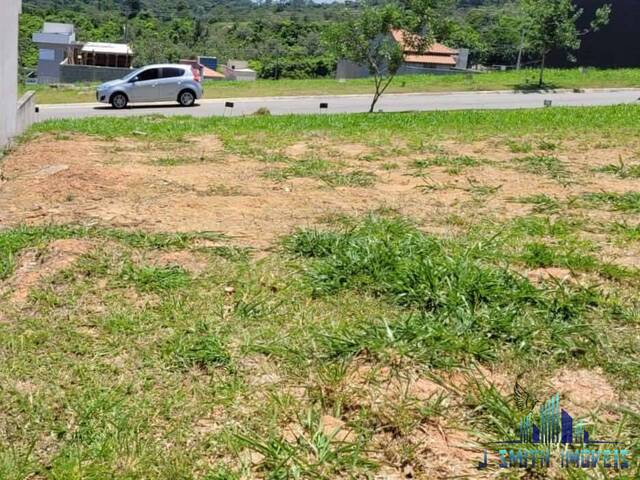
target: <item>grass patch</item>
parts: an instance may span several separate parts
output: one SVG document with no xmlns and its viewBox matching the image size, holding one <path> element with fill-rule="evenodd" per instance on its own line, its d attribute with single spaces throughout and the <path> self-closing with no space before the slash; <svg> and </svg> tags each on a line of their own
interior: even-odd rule
<svg viewBox="0 0 640 480">
<path fill-rule="evenodd" d="M 353 354 L 364 349 L 376 351 L 384 350 L 384 345 L 396 342 L 418 352 L 442 351 L 442 345 L 451 345 L 451 350 L 438 357 L 452 359 L 463 352 L 485 359 L 495 348 L 494 341 L 517 344 L 522 353 L 537 349 L 533 331 L 561 330 L 573 337 L 580 319 L 598 302 L 597 295 L 586 291 L 578 292 L 538 289 L 517 274 L 493 264 L 495 246 L 443 241 L 423 234 L 406 222 L 396 219 L 369 218 L 356 227 L 343 231 L 301 231 L 289 238 L 285 244 L 290 252 L 312 259 L 306 271 L 307 280 L 315 295 L 331 295 L 346 289 L 369 293 L 383 298 L 402 307 L 416 310 L 416 316 L 409 316 L 402 321 L 376 322 L 364 327 L 364 333 L 353 332 L 355 327 L 348 328 L 351 341 L 333 340 L 339 352 Z M 356 340 L 360 337 L 380 340 L 378 348 Z M 431 363 L 438 360 L 429 356 Z"/>
<path fill-rule="evenodd" d="M 272 435 L 262 438 L 245 434 L 241 434 L 236 436 L 240 444 L 264 457 L 262 468 L 264 472 L 269 472 L 270 478 L 335 478 L 343 476 L 348 472 L 352 475 L 375 471 L 376 463 L 366 458 L 362 446 L 357 443 L 350 443 L 334 441 L 333 435 L 322 428 L 319 412 L 310 411 L 300 420 L 301 430 L 300 435 L 295 442 L 290 442 L 278 435 Z"/>
<path fill-rule="evenodd" d="M 593 169 L 594 172 L 599 173 L 606 173 L 611 174 L 617 177 L 622 179 L 633 178 L 633 179 L 640 178 L 640 165 L 628 165 L 620 158 L 618 164 L 609 164 L 605 166 Z"/>
<path fill-rule="evenodd" d="M 118 241 L 131 247 L 140 248 L 168 249 L 175 248 L 186 248 L 195 240 L 199 239 L 216 240 L 221 240 L 224 236 L 213 232 L 187 233 L 152 233 L 136 231 L 130 231 L 106 228 L 57 225 L 47 226 L 20 226 L 10 230 L 0 231 L 0 280 L 8 277 L 12 272 L 15 266 L 15 257 L 25 248 L 43 247 L 53 240 L 75 238 L 100 238 Z"/>
<path fill-rule="evenodd" d="M 160 166 L 174 166 L 191 164 L 200 163 L 204 163 L 208 160 L 204 157 L 191 157 L 185 156 L 183 157 L 169 157 L 159 158 L 148 162 L 153 165 Z"/>
<path fill-rule="evenodd" d="M 441 155 L 431 158 L 414 160 L 410 165 L 421 172 L 424 169 L 434 166 L 445 167 L 447 172 L 448 173 L 453 175 L 461 173 L 464 168 L 477 166 L 485 162 L 469 156 L 456 156 Z"/>
<path fill-rule="evenodd" d="M 345 173 L 341 172 L 335 172 L 322 174 L 318 177 L 329 185 L 335 187 L 369 187 L 374 185 L 377 177 L 371 172 L 360 170 L 354 170 Z"/>
<path fill-rule="evenodd" d="M 631 225 L 625 222 L 615 222 L 609 226 L 609 231 L 621 237 L 625 240 L 630 241 L 635 241 L 640 240 L 640 223 L 635 225 Z"/>
<path fill-rule="evenodd" d="M 165 344 L 163 349 L 168 358 L 176 365 L 181 368 L 186 369 L 193 367 L 204 368 L 229 366 L 231 359 L 230 355 L 224 346 L 219 336 L 206 325 L 202 324 L 198 324 L 193 330 L 175 333 Z"/>
<path fill-rule="evenodd" d="M 640 212 L 640 192 L 631 191 L 620 194 L 609 192 L 586 193 L 581 197 L 590 204 L 598 206 L 602 205 L 607 206 L 613 210 L 628 213 L 636 213 Z"/>
<path fill-rule="evenodd" d="M 323 174 L 334 168 L 334 164 L 327 160 L 320 158 L 315 157 L 292 161 L 290 165 L 284 168 L 272 170 L 265 173 L 264 176 L 271 179 L 281 181 L 291 178 L 299 178 L 303 177 L 318 178 Z"/>
<path fill-rule="evenodd" d="M 555 198 L 545 194 L 537 194 L 515 199 L 516 202 L 524 204 L 530 204 L 534 205 L 533 210 L 536 213 L 555 213 L 561 210 L 561 205 L 559 201 Z"/>
<path fill-rule="evenodd" d="M 596 131 L 603 135 L 628 138 L 640 135 L 640 105 L 618 105 L 601 107 L 559 107 L 551 109 L 511 110 L 486 110 L 398 113 L 387 113 L 383 115 L 353 114 L 331 115 L 302 115 L 263 117 L 204 118 L 184 117 L 95 117 L 84 119 L 54 120 L 35 124 L 30 132 L 81 133 L 105 138 L 132 137 L 134 131 L 143 132 L 148 141 L 174 142 L 181 141 L 190 136 L 214 133 L 221 139 L 229 151 L 245 151 L 249 145 L 260 145 L 266 149 L 280 149 L 285 145 L 292 144 L 307 136 L 319 135 L 361 143 L 391 144 L 402 140 L 417 149 L 433 140 L 452 135 L 462 141 L 480 140 L 492 137 L 545 136 L 552 134 L 556 137 L 576 137 L 593 135 Z M 423 142 L 416 142 L 415 138 L 421 138 Z"/>
<path fill-rule="evenodd" d="M 509 140 L 507 144 L 508 149 L 513 153 L 530 153 L 533 149 L 532 144 L 528 142 L 524 142 Z"/>
<path fill-rule="evenodd" d="M 189 283 L 189 275 L 185 270 L 178 266 L 157 267 L 151 266 L 137 266 L 130 262 L 127 262 L 120 271 L 120 279 L 126 283 L 132 284 L 139 290 L 145 292 L 159 292 L 178 289 L 186 287 Z"/>
<path fill-rule="evenodd" d="M 534 174 L 548 176 L 556 180 L 561 181 L 566 180 L 567 172 L 562 162 L 557 157 L 542 155 L 531 155 L 525 157 L 519 158 L 515 160 L 523 170 Z"/>
<path fill-rule="evenodd" d="M 598 264 L 597 259 L 591 255 L 583 254 L 584 249 L 582 245 L 576 245 L 572 248 L 565 249 L 553 246 L 540 242 L 535 242 L 524 245 L 520 258 L 529 267 L 534 268 L 563 267 L 572 270 L 581 270 L 586 271 L 593 270 Z"/>
<path fill-rule="evenodd" d="M 343 172 L 337 169 L 336 163 L 320 158 L 315 157 L 304 159 L 291 161 L 290 165 L 284 168 L 271 170 L 264 174 L 265 177 L 277 181 L 282 181 L 292 178 L 314 178 L 322 181 L 332 187 L 341 187 L 345 186 L 354 187 L 365 187 L 372 186 L 375 182 L 376 177 L 373 173 L 362 170 L 354 170 L 347 172 Z"/>
</svg>

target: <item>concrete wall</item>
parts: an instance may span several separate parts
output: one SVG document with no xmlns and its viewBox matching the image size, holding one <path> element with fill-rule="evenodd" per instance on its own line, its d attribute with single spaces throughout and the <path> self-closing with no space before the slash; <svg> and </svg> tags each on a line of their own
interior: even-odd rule
<svg viewBox="0 0 640 480">
<path fill-rule="evenodd" d="M 18 67 L 18 18 L 21 8 L 21 0 L 0 0 L 0 127 L 0 148 L 6 145 L 11 137 L 16 133 Z"/>
<path fill-rule="evenodd" d="M 467 74 L 471 74 L 476 73 L 469 70 L 465 70 L 446 67 L 434 68 L 417 66 L 406 63 L 399 68 L 398 75 L 416 75 L 420 74 L 431 75 L 446 75 Z"/>
<path fill-rule="evenodd" d="M 61 83 L 90 82 L 104 82 L 124 77 L 132 71 L 130 68 L 102 67 L 96 66 L 60 64 L 59 69 L 60 73 L 59 77 Z"/>
<path fill-rule="evenodd" d="M 16 121 L 16 129 L 15 134 L 18 135 L 22 133 L 30 127 L 36 121 L 36 116 L 35 107 L 36 109 L 35 94 L 34 90 L 24 94 L 19 100 L 17 104 Z"/>
<path fill-rule="evenodd" d="M 419 74 L 442 75 L 469 74 L 477 72 L 464 69 L 455 69 L 446 67 L 438 68 L 428 68 L 405 63 L 398 69 L 398 75 L 414 75 Z M 336 72 L 336 80 L 346 79 L 365 78 L 370 75 L 367 67 L 347 60 L 342 60 L 338 62 Z"/>
<path fill-rule="evenodd" d="M 345 79 L 365 78 L 370 75 L 368 68 L 366 66 L 357 64 L 357 63 L 346 60 L 341 60 L 337 62 L 336 75 L 337 80 Z"/>
</svg>

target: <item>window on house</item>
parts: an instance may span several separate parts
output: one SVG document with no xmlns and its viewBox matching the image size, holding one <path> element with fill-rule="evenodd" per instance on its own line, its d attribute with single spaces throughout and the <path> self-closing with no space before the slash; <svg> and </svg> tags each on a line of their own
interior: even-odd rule
<svg viewBox="0 0 640 480">
<path fill-rule="evenodd" d="M 51 49 L 40 49 L 39 52 L 39 59 L 42 60 L 47 61 L 51 61 L 55 60 L 55 50 Z"/>
</svg>

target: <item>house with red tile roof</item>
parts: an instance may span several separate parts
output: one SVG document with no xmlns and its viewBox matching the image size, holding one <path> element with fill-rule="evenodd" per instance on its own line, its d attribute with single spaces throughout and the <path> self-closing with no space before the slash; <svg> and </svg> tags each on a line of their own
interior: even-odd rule
<svg viewBox="0 0 640 480">
<path fill-rule="evenodd" d="M 458 63 L 458 58 L 459 52 L 444 45 L 436 42 L 430 45 L 427 49 L 422 51 L 418 48 L 419 40 L 416 36 L 412 39 L 404 30 L 392 30 L 391 35 L 396 42 L 401 45 L 403 49 L 405 66 L 417 68 L 441 68 L 448 69 L 456 67 Z"/>
<path fill-rule="evenodd" d="M 467 72 L 468 49 L 452 49 L 441 43 L 435 42 L 425 49 L 420 48 L 420 37 L 408 33 L 402 30 L 392 30 L 388 35 L 402 47 L 404 61 L 397 74 L 442 74 Z M 339 79 L 360 78 L 369 76 L 368 68 L 364 65 L 359 65 L 346 60 L 340 60 L 337 66 L 336 77 Z"/>
</svg>

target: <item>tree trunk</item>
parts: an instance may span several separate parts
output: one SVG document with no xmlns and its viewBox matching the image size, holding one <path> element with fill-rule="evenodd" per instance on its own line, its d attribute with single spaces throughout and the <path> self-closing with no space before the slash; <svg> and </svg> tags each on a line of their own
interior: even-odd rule
<svg viewBox="0 0 640 480">
<path fill-rule="evenodd" d="M 539 84 L 539 86 L 541 89 L 544 83 L 543 79 L 544 71 L 545 66 L 546 54 L 543 54 L 542 57 L 540 71 Z"/>
<path fill-rule="evenodd" d="M 380 97 L 380 93 L 376 92 L 373 97 L 371 105 L 368 113 L 373 113 L 374 111 L 375 106 L 378 101 Z"/>
</svg>

